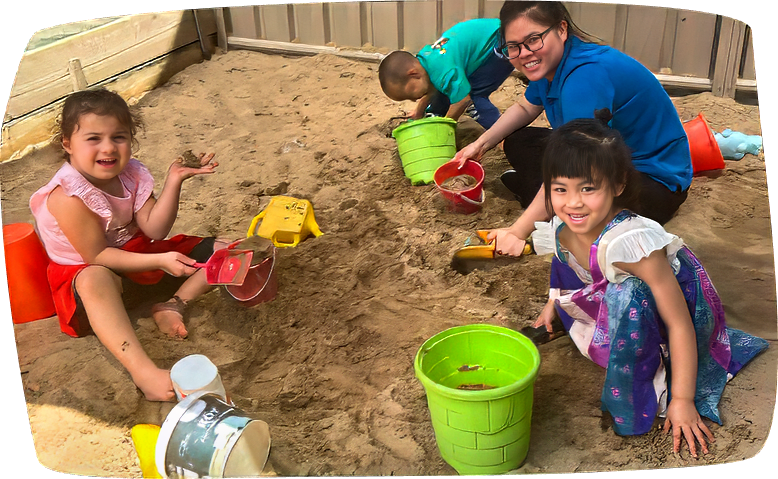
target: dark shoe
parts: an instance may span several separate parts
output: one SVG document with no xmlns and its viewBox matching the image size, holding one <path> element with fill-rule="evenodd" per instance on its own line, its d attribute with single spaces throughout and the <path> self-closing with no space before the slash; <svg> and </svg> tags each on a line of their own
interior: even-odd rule
<svg viewBox="0 0 778 479">
<path fill-rule="evenodd" d="M 520 183 L 519 173 L 512 169 L 510 169 L 501 174 L 500 179 L 506 188 L 516 197 L 517 201 L 521 202 L 521 197 L 516 193 L 519 189 L 519 181 Z"/>
<path fill-rule="evenodd" d="M 478 120 L 479 116 L 478 112 L 474 104 L 474 103 L 471 102 L 466 109 L 464 113 L 466 115 L 470 117 L 474 120 Z"/>
<path fill-rule="evenodd" d="M 552 322 L 552 331 L 550 334 L 544 325 L 535 328 L 528 326 L 521 329 L 520 332 L 526 336 L 536 345 L 540 345 L 567 334 L 563 324 L 559 318 L 555 318 Z"/>
</svg>

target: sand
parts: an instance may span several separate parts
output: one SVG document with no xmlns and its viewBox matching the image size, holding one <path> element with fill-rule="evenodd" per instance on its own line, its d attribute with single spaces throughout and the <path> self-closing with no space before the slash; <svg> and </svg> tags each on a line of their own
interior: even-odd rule
<svg viewBox="0 0 778 479">
<path fill-rule="evenodd" d="M 170 289 L 127 287 L 125 301 L 137 334 L 155 363 L 168 368 L 187 354 L 204 353 L 218 366 L 223 382 L 238 407 L 269 424 L 273 442 L 266 475 L 446 475 L 456 473 L 438 454 L 423 387 L 414 376 L 412 360 L 423 341 L 448 327 L 482 322 L 517 329 L 532 323 L 545 303 L 549 262 L 543 257 L 501 258 L 463 275 L 450 268 L 451 255 L 477 229 L 509 225 L 522 211 L 497 177 L 508 166 L 499 147 L 484 158 L 486 201 L 480 212 L 468 215 L 452 212 L 433 186 L 412 186 L 403 174 L 391 130 L 414 105 L 389 101 L 380 91 L 375 65 L 329 56 L 290 58 L 245 51 L 231 51 L 190 67 L 136 102 L 147 124 L 136 155 L 151 169 L 160 190 L 168 165 L 187 150 L 216 153 L 217 174 L 186 180 L 174 233 L 243 238 L 250 222 L 276 194 L 311 200 L 322 235 L 278 251 L 278 291 L 275 300 L 247 309 L 217 288 L 192 303 L 187 310 L 188 339 L 180 341 L 164 338 L 150 318 L 150 305 L 167 297 Z M 721 403 L 722 427 L 708 422 L 717 439 L 709 454 L 695 460 L 685 451 L 674 455 L 671 439 L 658 429 L 639 437 L 619 437 L 603 420 L 599 398 L 605 372 L 581 356 L 567 336 L 541 346 L 542 365 L 535 385 L 530 452 L 519 473 L 554 473 L 650 469 L 726 463 L 751 458 L 761 450 L 769 432 L 776 394 L 776 326 L 775 277 L 764 158 L 762 154 L 728 162 L 720 177 L 695 177 L 689 198 L 666 229 L 683 237 L 705 264 L 723 300 L 729 325 L 769 339 L 772 347 L 749 364 L 727 387 Z M 56 317 L 14 326 L 22 382 L 37 456 L 43 465 L 56 471 L 98 476 L 137 477 L 141 475 L 129 428 L 140 423 L 161 424 L 174 403 L 147 403 L 122 368 L 94 336 L 74 339 L 60 333 Z M 31 222 L 27 200 L 61 165 L 59 152 L 49 146 L 1 167 L 3 223 Z M 683 121 L 704 112 L 714 130 L 727 129 L 760 135 L 759 107 L 704 93 L 673 98 Z M 501 110 L 510 105 L 525 87 L 512 77 L 492 97 Z M 464 117 L 457 127 L 460 148 L 483 131 L 473 120 Z"/>
</svg>

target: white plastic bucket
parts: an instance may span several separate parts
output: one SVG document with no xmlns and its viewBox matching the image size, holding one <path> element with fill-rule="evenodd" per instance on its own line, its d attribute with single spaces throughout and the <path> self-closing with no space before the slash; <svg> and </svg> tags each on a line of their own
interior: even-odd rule
<svg viewBox="0 0 778 479">
<path fill-rule="evenodd" d="M 216 366 L 205 356 L 200 354 L 194 354 L 185 357 L 178 361 L 170 370 L 171 380 L 173 384 L 174 390 L 179 401 L 191 394 L 198 391 L 211 392 L 217 394 L 230 404 L 231 401 L 225 390 Z"/>
</svg>

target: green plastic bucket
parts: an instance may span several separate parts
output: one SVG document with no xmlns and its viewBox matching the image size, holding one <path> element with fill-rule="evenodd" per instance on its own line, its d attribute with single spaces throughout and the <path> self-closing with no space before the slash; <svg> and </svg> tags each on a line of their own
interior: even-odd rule
<svg viewBox="0 0 778 479">
<path fill-rule="evenodd" d="M 507 328 L 485 324 L 474 324 L 451 328 L 441 332 L 424 342 L 415 357 L 414 366 L 416 376 L 424 387 L 437 444 L 442 458 L 462 475 L 503 473 L 519 468 L 528 454 L 534 384 L 540 365 L 540 356 L 536 347 L 527 337 L 516 331 Z M 479 389 L 484 384 L 492 389 Z"/>
<path fill-rule="evenodd" d="M 410 120 L 396 128 L 392 131 L 392 135 L 397 141 L 398 151 L 405 175 L 410 179 L 413 185 L 427 184 L 433 181 L 434 174 L 437 168 L 453 158 L 456 153 L 456 141 L 455 134 L 457 122 L 451 118 L 441 117 L 427 117 L 416 120 Z"/>
</svg>

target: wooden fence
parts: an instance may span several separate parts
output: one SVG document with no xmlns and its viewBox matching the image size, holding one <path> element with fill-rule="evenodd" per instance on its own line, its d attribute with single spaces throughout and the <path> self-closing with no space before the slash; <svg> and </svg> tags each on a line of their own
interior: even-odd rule
<svg viewBox="0 0 778 479">
<path fill-rule="evenodd" d="M 193 10 L 125 16 L 95 27 L 28 50 L 23 54 L 3 119 L 2 138 L 0 142 L 0 161 L 22 156 L 25 147 L 47 140 L 62 102 L 69 93 L 96 85 L 106 85 L 129 100 L 163 83 L 176 73 L 210 55 L 211 47 L 204 53 L 199 40 L 216 34 L 215 15 L 212 9 L 197 11 L 197 22 Z M 198 25 L 202 36 L 198 35 Z"/>
<path fill-rule="evenodd" d="M 263 5 L 169 12 L 121 17 L 87 30 L 29 50 L 23 55 L 3 120 L 0 161 L 22 156 L 27 147 L 46 140 L 61 103 L 70 92 L 96 85 L 108 85 L 129 100 L 165 82 L 174 74 L 190 65 L 210 56 L 217 44 L 223 50 L 239 48 L 279 53 L 309 55 L 324 52 L 369 61 L 379 61 L 385 53 L 395 49 L 417 50 L 436 39 L 453 24 L 471 18 L 497 17 L 503 0 L 409 0 L 405 1 L 309 3 Z M 663 84 L 733 97 L 737 91 L 756 91 L 756 82 L 749 28 L 741 22 L 713 14 L 656 7 L 565 2 L 575 22 L 583 29 L 637 59 L 653 72 Z"/>
<path fill-rule="evenodd" d="M 498 16 L 503 0 L 420 0 L 408 1 L 291 4 L 230 7 L 217 10 L 220 46 L 224 48 L 241 48 L 267 51 L 280 50 L 299 53 L 331 51 L 346 55 L 354 48 L 385 50 L 404 49 L 415 52 L 426 44 L 431 43 L 453 24 L 467 19 Z M 718 96 L 734 96 L 737 89 L 755 91 L 756 85 L 750 30 L 741 22 L 713 14 L 684 10 L 630 5 L 565 2 L 574 21 L 583 29 L 640 61 L 666 85 L 711 91 Z"/>
</svg>

